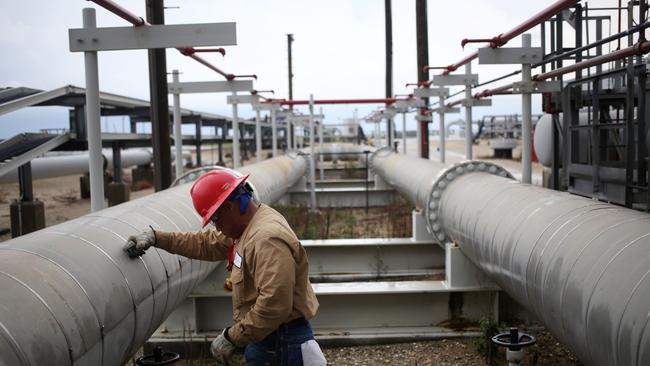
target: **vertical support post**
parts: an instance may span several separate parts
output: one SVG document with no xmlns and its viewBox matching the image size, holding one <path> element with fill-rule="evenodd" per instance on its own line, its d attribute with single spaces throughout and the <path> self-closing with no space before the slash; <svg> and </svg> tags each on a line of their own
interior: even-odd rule
<svg viewBox="0 0 650 366">
<path fill-rule="evenodd" d="M 596 77 L 593 81 L 592 99 L 591 108 L 591 159 L 590 159 L 592 166 L 592 193 L 600 192 L 600 155 L 601 157 L 600 148 L 600 114 L 601 110 L 600 101 L 600 85 L 601 83 L 600 78 Z"/>
<path fill-rule="evenodd" d="M 271 114 L 272 136 L 272 156 L 275 158 L 277 155 L 277 125 L 276 110 L 274 105 L 272 109 L 271 107 Z"/>
<path fill-rule="evenodd" d="M 440 162 L 445 164 L 446 158 L 446 141 L 445 118 L 445 110 L 444 112 L 445 105 L 444 103 L 445 97 L 441 96 L 439 98 L 440 114 L 439 112 L 440 124 Z"/>
<path fill-rule="evenodd" d="M 467 161 L 472 159 L 472 146 L 473 142 L 472 121 L 472 108 L 471 104 L 473 99 L 472 94 L 472 88 L 470 84 L 466 84 L 465 93 L 465 101 L 466 105 L 465 110 L 465 153 Z M 465 74 L 469 76 L 471 73 L 471 62 L 468 62 L 465 66 Z"/>
<path fill-rule="evenodd" d="M 240 154 L 239 137 L 239 126 L 238 111 L 238 107 L 236 102 L 237 92 L 232 92 L 233 102 L 232 106 L 233 112 L 233 119 L 232 123 L 233 139 L 233 168 L 236 169 L 241 166 Z"/>
<path fill-rule="evenodd" d="M 417 155 L 418 157 L 422 157 L 422 150 L 421 137 L 422 131 L 420 121 L 416 121 L 417 125 L 416 132 L 416 140 L 418 141 L 417 146 Z"/>
<path fill-rule="evenodd" d="M 387 146 L 389 146 L 389 148 L 393 149 L 394 134 L 393 133 L 393 119 L 390 115 L 386 115 L 386 132 Z"/>
<path fill-rule="evenodd" d="M 416 32 L 417 54 L 417 74 L 419 83 L 428 81 L 429 77 L 428 72 L 424 71 L 424 67 L 429 65 L 428 54 L 427 0 L 416 0 Z M 418 122 L 418 156 L 427 159 L 429 158 L 429 143 L 428 122 L 423 120 Z M 419 114 L 424 117 L 426 108 L 420 108 Z M 425 105 L 429 104 L 428 98 L 424 98 Z"/>
<path fill-rule="evenodd" d="M 31 162 L 27 162 L 18 168 L 19 188 L 20 202 L 30 202 L 34 200 L 33 193 L 33 186 L 32 177 Z"/>
<path fill-rule="evenodd" d="M 113 172 L 113 183 L 122 183 L 122 172 L 121 151 L 121 147 L 119 142 L 115 142 L 112 144 Z"/>
<path fill-rule="evenodd" d="M 532 126 L 531 103 L 531 93 L 526 91 L 522 92 L 522 138 L 523 142 L 522 151 L 522 183 L 530 184 L 532 180 Z M 522 83 L 528 86 L 531 82 L 531 64 L 522 64 Z M 527 33 L 522 35 L 522 45 L 525 49 L 531 47 L 531 35 Z"/>
<path fill-rule="evenodd" d="M 319 153 L 320 151 L 319 157 L 319 161 L 320 181 L 324 180 L 324 166 L 323 145 L 323 128 L 324 117 L 320 117 L 323 118 L 319 122 Z M 323 116 L 323 110 L 321 106 L 319 114 Z"/>
<path fill-rule="evenodd" d="M 262 161 L 262 140 L 261 121 L 260 110 L 259 108 L 255 108 L 256 116 L 256 128 L 255 132 L 256 140 L 256 160 L 258 163 Z"/>
<path fill-rule="evenodd" d="M 313 94 L 310 94 L 309 111 L 310 116 L 309 119 L 309 134 L 310 156 L 310 172 L 309 170 L 311 191 L 310 193 L 311 201 L 311 208 L 313 212 L 317 210 L 316 202 L 315 185 L 315 160 L 314 156 L 316 152 L 314 144 L 314 101 Z"/>
<path fill-rule="evenodd" d="M 150 96 L 151 106 L 152 140 L 154 163 L 154 185 L 156 191 L 161 191 L 169 187 L 172 183 L 171 158 L 170 133 L 166 60 L 165 49 L 152 49 L 148 51 L 149 61 Z M 152 24 L 164 24 L 164 0 L 146 0 L 147 21 Z"/>
<path fill-rule="evenodd" d="M 198 167 L 202 166 L 202 154 L 201 150 L 202 130 L 202 120 L 198 119 L 195 124 L 196 144 L 195 149 L 196 147 L 196 163 Z"/>
<path fill-rule="evenodd" d="M 175 152 L 175 173 L 177 178 L 182 176 L 183 172 L 182 155 L 182 138 L 181 125 L 182 123 L 181 119 L 180 94 L 176 92 L 173 95 L 173 102 L 174 106 L 173 113 L 174 138 Z M 179 83 L 179 74 L 178 70 L 173 70 L 172 74 L 174 83 L 177 84 Z"/>
<path fill-rule="evenodd" d="M 403 149 L 403 154 L 406 155 L 407 154 L 406 139 L 406 112 L 403 112 L 402 115 L 403 119 L 402 120 L 402 140 L 403 146 L 402 151 Z"/>
<path fill-rule="evenodd" d="M 101 150 L 100 102 L 99 97 L 98 64 L 97 51 L 86 51 L 84 55 L 86 87 L 86 112 L 87 134 L 89 158 L 89 165 L 91 212 L 95 212 L 104 208 L 104 195 L 103 166 Z M 83 8 L 83 28 L 96 28 L 95 8 Z"/>
<path fill-rule="evenodd" d="M 391 98 L 393 93 L 392 90 L 392 52 L 392 19 L 391 0 L 385 0 L 385 33 L 386 55 L 386 87 L 385 94 L 386 98 Z M 388 146 L 393 147 L 394 135 L 393 133 L 394 129 L 394 124 L 393 117 L 389 117 L 387 120 L 387 131 Z"/>
</svg>

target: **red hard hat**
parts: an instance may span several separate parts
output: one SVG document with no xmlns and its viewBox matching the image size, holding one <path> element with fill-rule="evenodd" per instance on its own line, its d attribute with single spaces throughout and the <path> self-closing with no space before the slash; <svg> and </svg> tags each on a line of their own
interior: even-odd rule
<svg viewBox="0 0 650 366">
<path fill-rule="evenodd" d="M 198 214 L 201 215 L 203 226 L 207 225 L 214 214 L 233 191 L 248 178 L 248 175 L 242 176 L 237 176 L 234 172 L 227 170 L 215 170 L 202 175 L 196 180 L 191 189 L 190 192 L 194 207 Z"/>
</svg>

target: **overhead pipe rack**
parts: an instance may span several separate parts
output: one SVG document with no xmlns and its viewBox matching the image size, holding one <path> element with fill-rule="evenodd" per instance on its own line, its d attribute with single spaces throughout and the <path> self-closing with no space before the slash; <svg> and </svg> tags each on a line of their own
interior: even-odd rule
<svg viewBox="0 0 650 366">
<path fill-rule="evenodd" d="M 414 98 L 376 98 L 372 99 L 347 99 L 315 100 L 314 99 L 313 104 L 328 104 L 332 105 L 337 104 L 392 104 L 400 100 L 408 100 Z M 265 102 L 268 103 L 277 103 L 277 104 L 293 106 L 294 105 L 309 105 L 311 100 L 297 100 L 275 99 L 270 99 Z"/>
<path fill-rule="evenodd" d="M 200 52 L 218 52 L 225 56 L 225 49 L 221 48 L 199 49 L 191 47 L 186 47 L 182 48 L 176 48 L 180 53 L 195 60 L 200 63 L 221 75 L 227 80 L 233 80 L 236 78 L 252 78 L 257 79 L 256 74 L 244 75 L 236 75 L 229 73 L 223 71 L 196 54 Z M 137 27 L 152 25 L 140 17 L 134 14 L 120 5 L 111 0 L 89 0 L 127 21 Z"/>
<path fill-rule="evenodd" d="M 550 17 L 578 3 L 580 0 L 560 0 L 553 4 L 543 10 L 511 30 L 507 32 L 488 39 L 480 39 L 476 40 L 464 39 L 460 42 L 463 47 L 468 43 L 475 42 L 488 42 L 491 48 L 496 48 L 501 47 L 511 40 L 536 26 Z M 446 75 L 469 63 L 478 57 L 478 51 L 476 51 L 453 64 L 442 67 L 425 66 L 424 71 L 443 68 L 445 71 L 441 74 Z"/>
</svg>

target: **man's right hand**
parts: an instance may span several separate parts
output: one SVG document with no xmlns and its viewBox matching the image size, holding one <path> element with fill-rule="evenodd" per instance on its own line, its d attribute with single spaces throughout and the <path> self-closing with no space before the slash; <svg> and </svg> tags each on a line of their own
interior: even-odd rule
<svg viewBox="0 0 650 366">
<path fill-rule="evenodd" d="M 139 234 L 129 236 L 126 243 L 123 248 L 123 249 L 130 257 L 134 258 L 144 254 L 146 250 L 155 244 L 156 240 L 154 230 L 150 227 Z"/>
</svg>

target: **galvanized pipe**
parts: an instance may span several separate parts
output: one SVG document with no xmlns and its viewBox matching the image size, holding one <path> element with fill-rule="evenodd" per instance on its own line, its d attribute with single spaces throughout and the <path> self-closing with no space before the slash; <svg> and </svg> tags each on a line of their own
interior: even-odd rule
<svg viewBox="0 0 650 366">
<path fill-rule="evenodd" d="M 189 196 L 190 184 L 183 184 L 146 197 L 103 210 L 5 242 L 0 245 L 0 364 L 5 365 L 123 365 L 137 350 L 183 299 L 216 267 L 216 263 L 193 260 L 153 248 L 139 259 L 130 259 L 121 249 L 127 237 L 151 226 L 159 230 L 192 231 L 201 230 L 201 220 L 194 210 Z M 303 157 L 292 155 L 269 160 L 239 169 L 242 174 L 250 174 L 260 200 L 267 203 L 275 201 L 305 173 L 306 163 Z"/>
<path fill-rule="evenodd" d="M 552 333 L 572 350 L 580 360 L 589 365 L 650 365 L 650 221 L 650 216 L 644 213 L 581 197 L 520 183 L 506 177 L 506 172 L 489 163 L 472 161 L 454 165 L 440 172 L 433 185 L 428 183 L 429 178 L 410 183 L 407 178 L 393 179 L 405 176 L 413 177 L 414 168 L 428 166 L 412 158 L 377 152 L 372 159 L 373 167 L 385 180 L 394 185 L 419 207 L 425 205 L 428 228 L 442 242 L 457 242 L 465 254 L 508 294 L 539 318 Z M 430 191 L 429 197 L 422 198 L 422 191 Z M 432 164 L 427 164 L 432 172 L 438 168 Z"/>
</svg>

